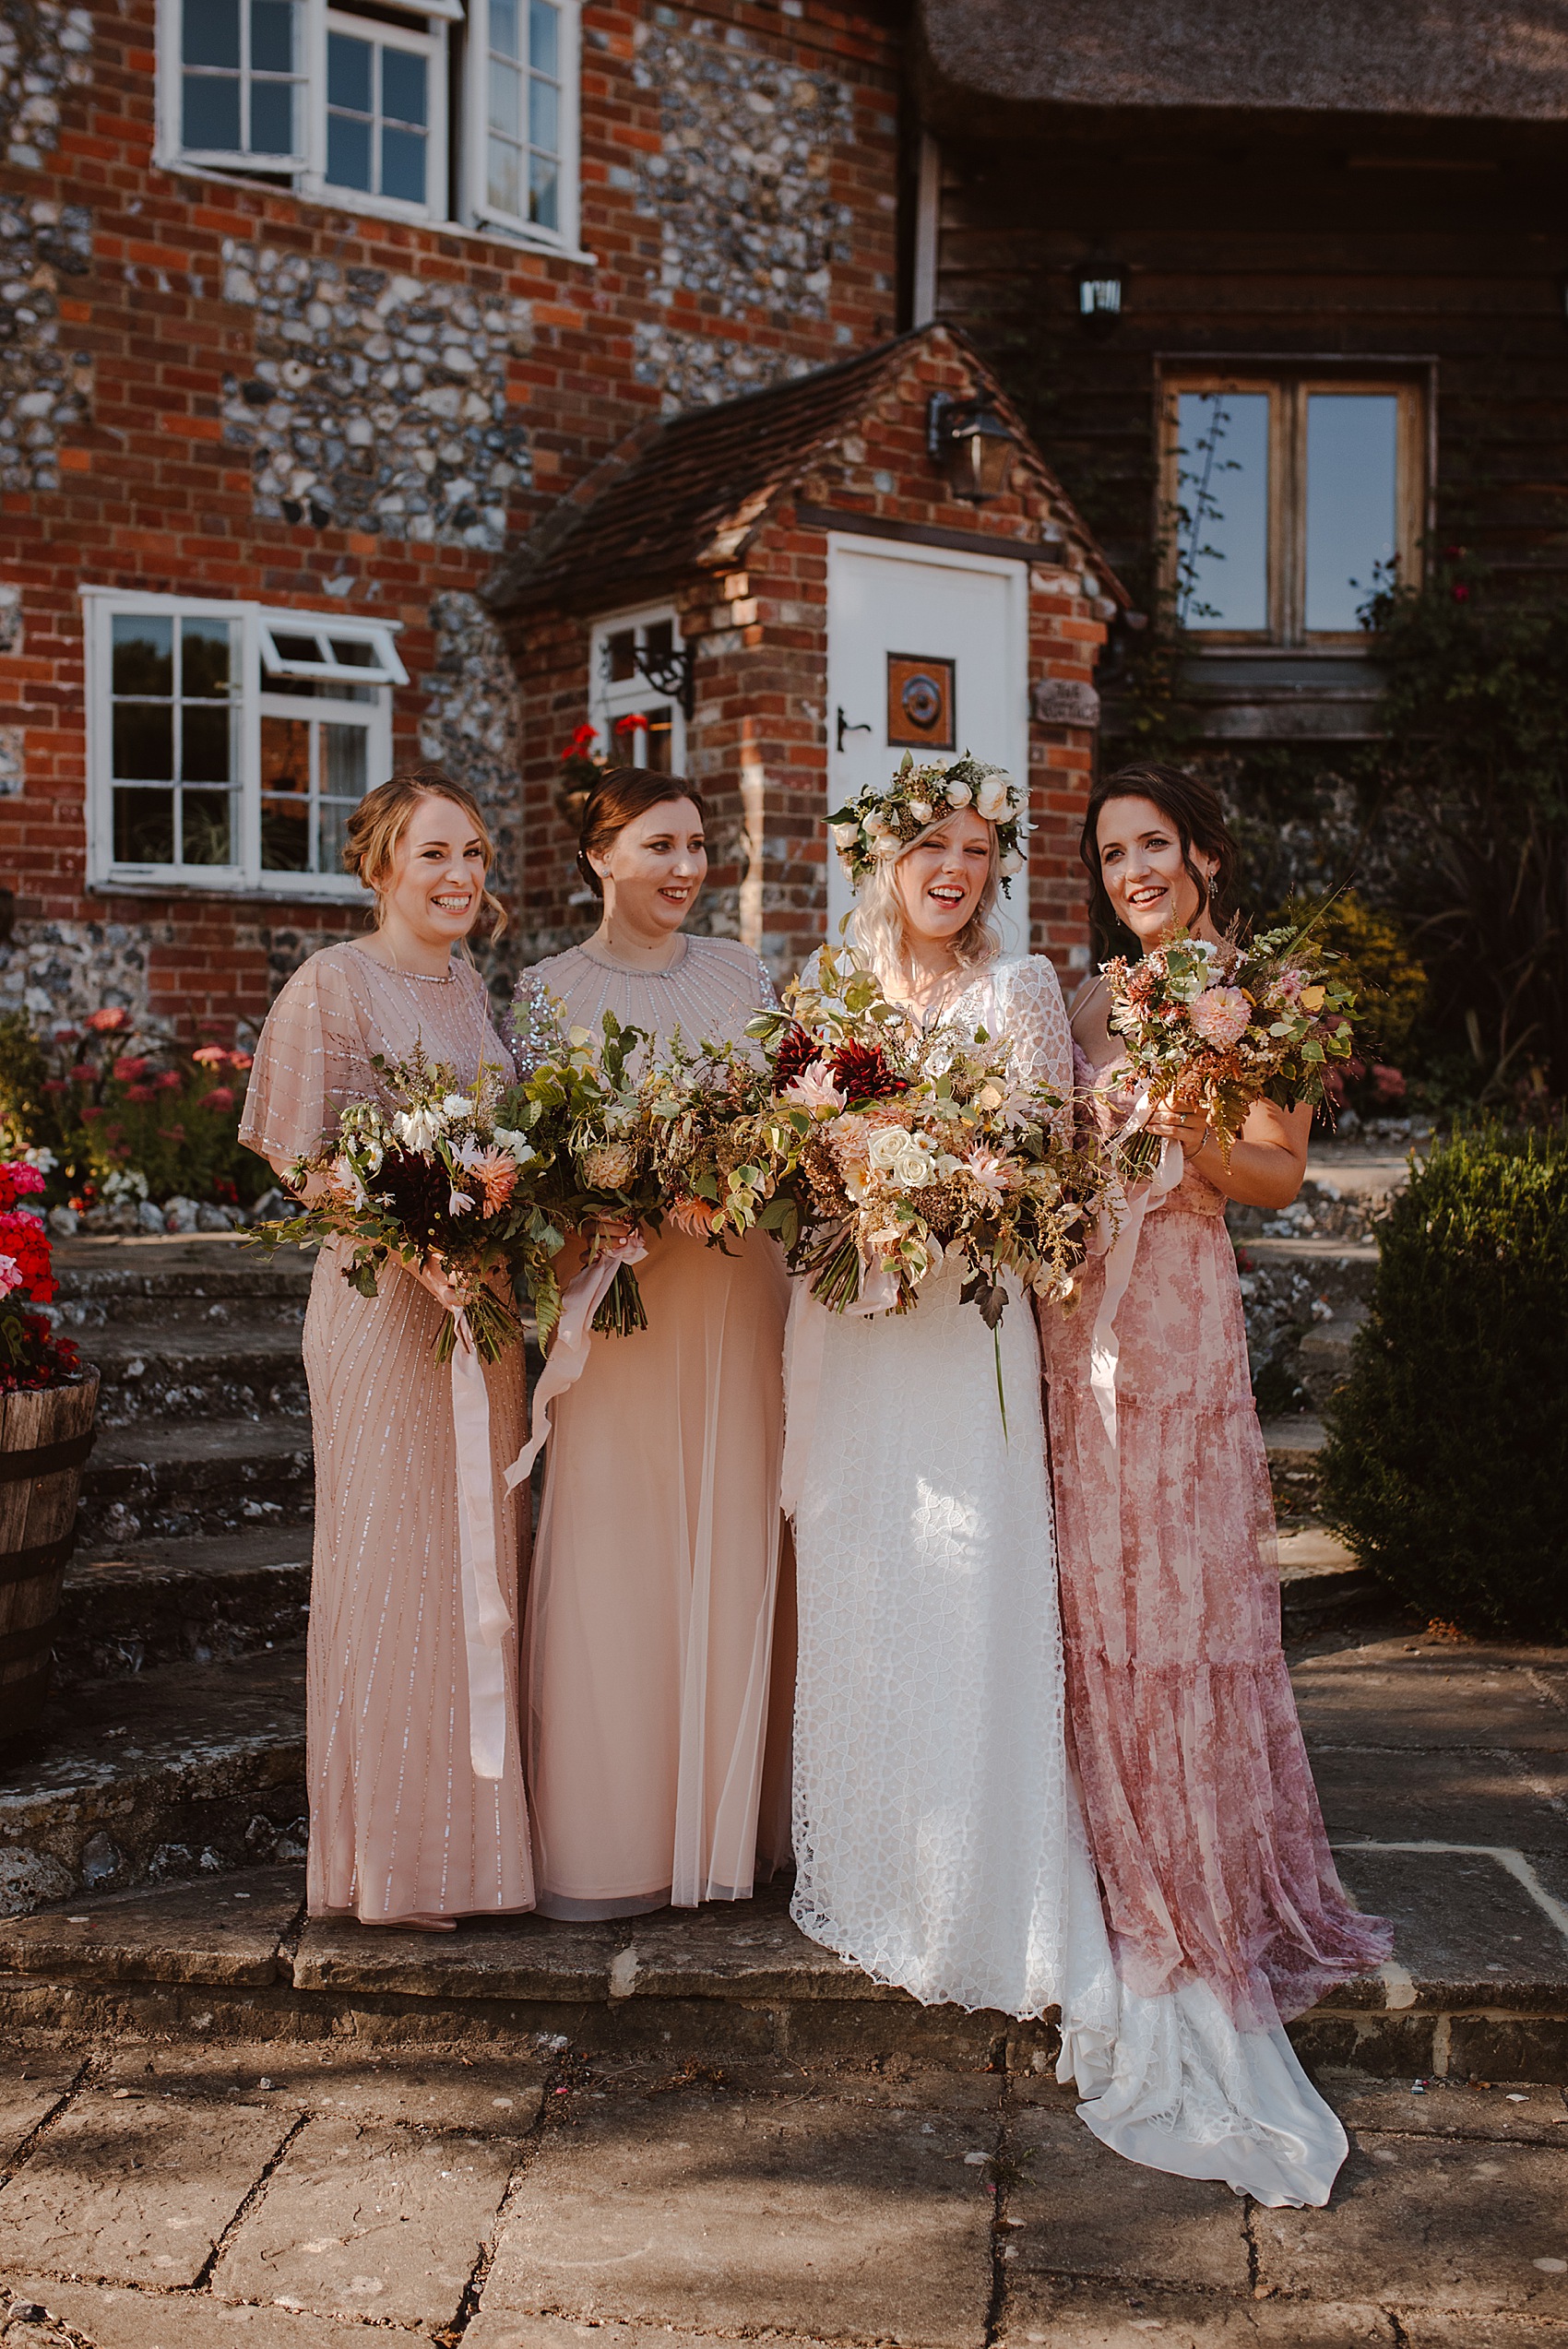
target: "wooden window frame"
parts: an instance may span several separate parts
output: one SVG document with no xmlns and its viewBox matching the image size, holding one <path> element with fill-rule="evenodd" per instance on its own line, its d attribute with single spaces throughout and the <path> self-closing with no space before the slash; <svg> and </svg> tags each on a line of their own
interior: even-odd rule
<svg viewBox="0 0 1568 2349">
<path fill-rule="evenodd" d="M 1262 394 L 1269 398 L 1268 518 L 1266 569 L 1269 623 L 1262 631 L 1194 627 L 1184 631 L 1194 648 L 1343 652 L 1367 645 L 1366 631 L 1308 631 L 1306 627 L 1306 460 L 1309 398 L 1314 394 L 1369 395 L 1396 398 L 1396 545 L 1401 584 L 1420 585 L 1429 496 L 1431 386 L 1415 374 L 1370 369 L 1335 370 L 1309 361 L 1289 368 L 1242 362 L 1233 366 L 1170 364 L 1161 372 L 1159 386 L 1158 492 L 1163 588 L 1172 598 L 1179 592 L 1180 547 L 1178 534 L 1181 398 L 1187 395 Z"/>
</svg>

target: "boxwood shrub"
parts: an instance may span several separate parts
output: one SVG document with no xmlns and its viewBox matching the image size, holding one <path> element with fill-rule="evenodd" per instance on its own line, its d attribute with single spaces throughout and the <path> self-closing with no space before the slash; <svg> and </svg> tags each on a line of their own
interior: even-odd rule
<svg viewBox="0 0 1568 2349">
<path fill-rule="evenodd" d="M 1363 1562 L 1418 1609 L 1473 1632 L 1568 1639 L 1568 1131 L 1509 1133 L 1484 1127 L 1459 1133 L 1414 1174 L 1379 1228 L 1380 1260 L 1370 1318 L 1354 1341 L 1349 1376 L 1330 1405 L 1322 1483 L 1325 1516 Z"/>
</svg>

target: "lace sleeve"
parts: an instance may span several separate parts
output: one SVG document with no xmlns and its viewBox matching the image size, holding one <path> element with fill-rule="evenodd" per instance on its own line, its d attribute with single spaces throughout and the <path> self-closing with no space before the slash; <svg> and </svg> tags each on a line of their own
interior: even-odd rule
<svg viewBox="0 0 1568 2349">
<path fill-rule="evenodd" d="M 239 1133 L 241 1142 L 280 1169 L 299 1157 L 314 1156 L 338 1137 L 339 1111 L 355 1101 L 374 1097 L 377 1089 L 352 982 L 330 948 L 311 956 L 287 982 L 269 1011 L 258 1042 Z"/>
<path fill-rule="evenodd" d="M 555 1053 L 563 1038 L 561 1006 L 542 979 L 534 974 L 525 973 L 517 983 L 503 1032 L 521 1082 Z"/>
<path fill-rule="evenodd" d="M 1048 956 L 1033 955 L 1020 960 L 1009 972 L 1004 1011 L 1005 1029 L 1013 1045 L 1015 1072 L 1022 1082 L 1032 1086 L 1046 1086 L 1060 1095 L 1064 1106 L 1053 1122 L 1062 1139 L 1071 1139 L 1075 1081 L 1074 1043 L 1058 975 Z"/>
<path fill-rule="evenodd" d="M 779 1008 L 778 993 L 766 964 L 759 955 L 757 961 L 758 983 L 758 1005 L 760 1009 L 772 1011 Z"/>
</svg>

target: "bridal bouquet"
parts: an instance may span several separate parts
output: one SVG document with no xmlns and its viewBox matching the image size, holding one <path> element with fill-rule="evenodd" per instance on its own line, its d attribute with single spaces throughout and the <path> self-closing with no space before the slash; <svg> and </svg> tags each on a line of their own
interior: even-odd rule
<svg viewBox="0 0 1568 2349">
<path fill-rule="evenodd" d="M 559 1253 L 568 1228 L 585 1234 L 589 1266 L 616 1258 L 613 1273 L 591 1319 L 595 1331 L 624 1335 L 647 1325 L 634 1265 L 643 1252 L 636 1238 L 642 1225 L 658 1225 L 663 1204 L 653 1157 L 645 1092 L 629 1070 L 630 1058 L 647 1038 L 635 1026 L 622 1025 L 607 1009 L 598 1043 L 589 1029 L 558 1023 L 550 1051 L 518 1087 L 537 1121 L 531 1133 L 542 1160 L 535 1192 Z M 560 1316 L 562 1297 L 553 1270 L 534 1261 L 527 1233 L 522 1233 L 520 1269 L 533 1297 L 541 1344 L 547 1342 Z"/>
<path fill-rule="evenodd" d="M 718 1241 L 755 1226 L 778 1236 L 792 1269 L 809 1278 L 812 1294 L 833 1311 L 909 1311 L 921 1285 L 951 1252 L 964 1257 L 971 1273 L 962 1293 L 994 1330 L 1005 1305 L 1004 1272 L 1042 1296 L 1064 1295 L 1082 1252 L 1087 1194 L 1084 1162 L 1053 1135 L 1054 1094 L 1019 1086 L 1010 1072 L 1011 1046 L 949 1023 L 920 1035 L 865 970 L 844 968 L 824 951 L 814 983 L 791 986 L 783 1010 L 758 1014 L 747 1031 L 763 1045 L 762 1070 L 736 1048 L 707 1047 L 699 1062 L 664 1065 L 650 1112 L 672 1223 Z"/>
<path fill-rule="evenodd" d="M 393 1103 L 357 1102 L 341 1110 L 337 1143 L 290 1168 L 289 1187 L 303 1194 L 312 1176 L 326 1178 L 316 1196 L 293 1216 L 258 1228 L 255 1236 L 267 1246 L 344 1240 L 352 1245 L 343 1275 L 362 1296 L 376 1296 L 378 1272 L 390 1261 L 419 1272 L 434 1256 L 466 1299 L 463 1317 L 481 1357 L 493 1361 L 523 1335 L 520 1320 L 508 1298 L 514 1286 L 494 1277 L 519 1264 L 532 1286 L 553 1283 L 552 1259 L 562 1244 L 536 1194 L 547 1160 L 533 1138 L 540 1110 L 501 1071 L 483 1068 L 472 1088 L 460 1086 L 452 1070 L 416 1049 L 404 1062 L 373 1061 Z M 447 1318 L 437 1341 L 437 1360 L 448 1361 L 457 1340 L 457 1317 Z"/>
<path fill-rule="evenodd" d="M 1266 1098 L 1286 1109 L 1324 1101 L 1329 1063 L 1351 1056 L 1354 993 L 1331 975 L 1334 957 L 1308 949 L 1311 925 L 1265 932 L 1243 946 L 1231 938 L 1207 942 L 1180 931 L 1134 964 L 1119 957 L 1104 966 L 1111 994 L 1110 1027 L 1124 1038 L 1131 1076 L 1150 1105 L 1170 1104 L 1205 1115 L 1226 1160 L 1253 1102 Z M 1126 1153 L 1130 1169 L 1148 1159 L 1146 1137 Z"/>
</svg>

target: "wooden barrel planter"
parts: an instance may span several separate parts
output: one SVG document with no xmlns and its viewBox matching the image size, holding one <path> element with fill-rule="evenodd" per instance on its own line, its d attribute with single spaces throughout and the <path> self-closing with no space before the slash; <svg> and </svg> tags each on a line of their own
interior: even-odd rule
<svg viewBox="0 0 1568 2349">
<path fill-rule="evenodd" d="M 0 1395 L 0 1750 L 15 1758 L 36 1736 L 47 1689 L 65 1575 L 74 1544 L 80 1473 L 93 1444 L 100 1373 L 89 1367 L 78 1382 Z"/>
</svg>

